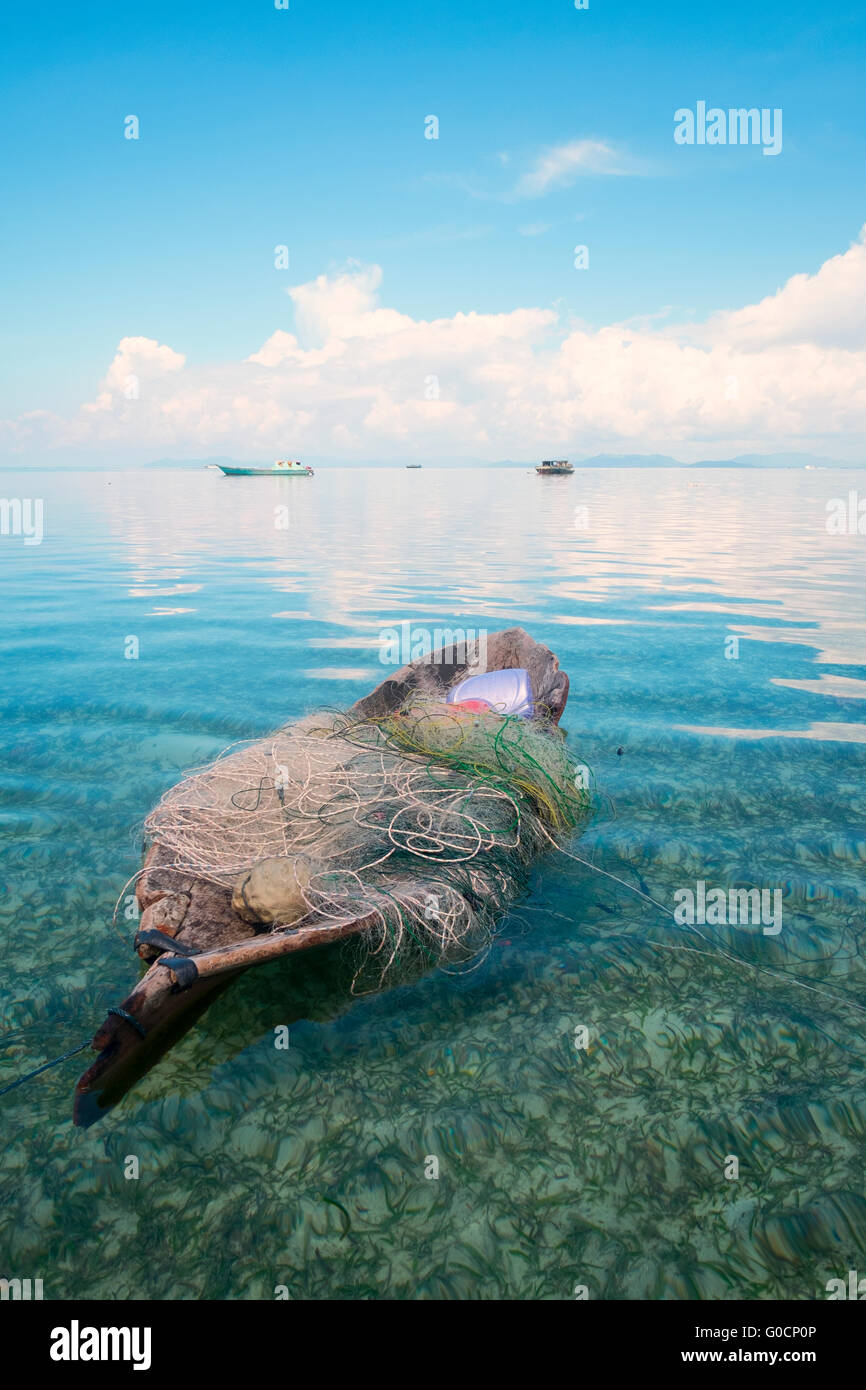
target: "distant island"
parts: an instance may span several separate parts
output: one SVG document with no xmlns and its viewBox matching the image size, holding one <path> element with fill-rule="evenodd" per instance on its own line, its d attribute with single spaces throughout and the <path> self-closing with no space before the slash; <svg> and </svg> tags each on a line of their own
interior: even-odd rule
<svg viewBox="0 0 866 1390">
<path fill-rule="evenodd" d="M 704 459 L 689 463 L 664 454 L 598 454 L 586 457 L 548 449 L 544 456 L 569 457 L 575 469 L 667 469 L 688 470 L 703 469 L 794 470 L 808 468 L 819 470 L 866 470 L 866 460 L 847 461 L 806 453 L 745 454 L 723 459 Z M 195 458 L 165 457 L 145 462 L 125 461 L 107 458 L 93 460 L 93 456 L 60 462 L 0 460 L 0 472 L 42 471 L 51 472 L 103 472 L 149 470 L 196 471 L 221 466 L 271 468 L 272 458 L 241 459 L 227 456 Z M 476 458 L 418 459 L 410 455 L 398 460 L 358 459 L 351 462 L 331 457 L 305 454 L 303 461 L 315 469 L 405 469 L 408 463 L 421 463 L 427 470 L 471 468 L 535 470 L 541 458 L 521 460 L 508 459 L 490 460 Z"/>
<path fill-rule="evenodd" d="M 853 462 L 828 458 L 808 453 L 779 452 L 766 454 L 746 454 L 724 459 L 709 459 L 687 463 L 665 454 L 598 454 L 588 457 L 570 456 L 576 468 L 668 468 L 687 469 L 710 468 L 767 469 L 860 469 L 866 467 L 866 461 Z M 147 468 L 198 469 L 225 465 L 239 467 L 270 467 L 271 459 L 241 460 L 229 457 L 210 457 L 195 459 L 164 458 L 144 464 Z M 534 468 L 539 460 L 498 460 L 467 459 L 444 462 L 424 460 L 424 467 Z M 305 458 L 314 467 L 403 468 L 411 459 L 396 461 L 358 460 L 353 463 L 317 456 Z"/>
<path fill-rule="evenodd" d="M 837 460 L 806 453 L 772 453 L 764 455 L 752 454 L 717 460 L 708 459 L 685 463 L 670 456 L 655 454 L 613 455 L 599 454 L 588 458 L 572 460 L 577 467 L 640 468 L 693 468 L 801 469 L 806 467 L 828 469 L 854 469 L 866 467 L 866 462 L 852 462 Z"/>
</svg>

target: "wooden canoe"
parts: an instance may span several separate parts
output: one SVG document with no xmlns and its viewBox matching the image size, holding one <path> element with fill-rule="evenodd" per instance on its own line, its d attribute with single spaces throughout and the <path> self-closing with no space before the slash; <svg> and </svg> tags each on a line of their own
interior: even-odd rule
<svg viewBox="0 0 866 1390">
<path fill-rule="evenodd" d="M 194 1023 L 221 990 L 249 967 L 362 932 L 372 924 L 367 915 L 333 928 L 305 918 L 292 930 L 271 934 L 243 920 L 232 908 L 230 891 L 171 868 L 159 843 L 149 848 L 136 890 L 141 913 L 134 949 L 149 967 L 123 1003 L 110 1010 L 92 1040 L 98 1057 L 79 1079 L 75 1090 L 74 1118 L 77 1125 L 89 1125 L 120 1099 Z M 529 672 L 536 709 L 557 724 L 566 705 L 570 681 L 553 653 L 518 626 L 486 637 L 486 670 L 523 668 Z M 395 711 L 413 692 L 439 697 L 467 671 L 466 652 L 460 647 L 445 647 L 400 669 L 352 707 L 362 717 L 376 717 Z"/>
</svg>

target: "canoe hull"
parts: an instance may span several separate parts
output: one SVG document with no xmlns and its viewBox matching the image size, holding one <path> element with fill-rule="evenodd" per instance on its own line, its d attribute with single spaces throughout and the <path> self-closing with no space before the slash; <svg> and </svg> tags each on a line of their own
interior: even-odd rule
<svg viewBox="0 0 866 1390">
<path fill-rule="evenodd" d="M 233 910 L 230 891 L 173 868 L 163 847 L 155 843 L 149 850 L 136 890 L 141 914 L 135 949 L 150 967 L 116 1010 L 110 1011 L 91 1042 L 98 1056 L 77 1082 L 74 1105 L 75 1124 L 88 1126 L 121 1098 L 197 1020 L 215 997 L 244 970 L 279 956 L 363 933 L 376 924 L 369 914 L 331 928 L 305 917 L 293 930 L 276 933 L 245 921 Z M 566 706 L 570 681 L 553 653 L 517 627 L 486 637 L 486 670 L 523 668 L 529 672 L 536 712 L 557 724 Z M 352 707 L 361 718 L 377 718 L 396 710 L 412 693 L 443 699 L 448 686 L 471 671 L 471 650 L 452 645 L 401 668 Z"/>
</svg>

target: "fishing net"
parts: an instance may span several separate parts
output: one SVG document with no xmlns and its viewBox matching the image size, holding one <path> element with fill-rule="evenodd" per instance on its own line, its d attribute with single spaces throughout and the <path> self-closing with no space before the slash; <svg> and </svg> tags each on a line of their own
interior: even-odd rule
<svg viewBox="0 0 866 1390">
<path fill-rule="evenodd" d="M 304 870 L 295 874 L 307 922 L 337 926 L 365 917 L 365 940 L 385 971 L 409 953 L 435 961 L 467 959 L 488 939 L 496 921 L 525 887 L 531 858 L 571 831 L 588 814 L 589 794 L 560 730 L 552 723 L 488 713 L 472 713 L 416 696 L 396 712 L 375 718 L 340 713 L 311 716 L 247 747 L 228 752 L 170 789 L 147 819 L 145 833 L 162 847 L 161 863 L 232 890 L 240 875 L 267 860 L 286 859 Z M 287 926 L 275 918 L 271 930 Z"/>
</svg>

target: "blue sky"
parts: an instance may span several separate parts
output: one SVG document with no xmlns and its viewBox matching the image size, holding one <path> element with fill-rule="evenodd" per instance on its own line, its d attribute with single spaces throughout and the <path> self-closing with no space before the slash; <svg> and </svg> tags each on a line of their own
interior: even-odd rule
<svg viewBox="0 0 866 1390">
<path fill-rule="evenodd" d="M 297 0 L 281 12 L 269 0 L 157 3 L 41 4 L 4 15 L 2 62 L 4 300 L 0 416 L 45 409 L 64 413 L 93 397 L 121 339 L 132 334 L 165 343 L 198 367 L 246 358 L 277 329 L 294 329 L 287 287 L 339 269 L 349 260 L 382 266 L 382 302 L 418 320 L 550 305 L 593 326 L 666 310 L 680 321 L 755 302 L 850 246 L 866 217 L 863 98 L 866 16 L 855 4 L 733 3 L 705 6 L 591 0 L 586 12 L 566 0 L 358 4 Z M 672 143 L 673 112 L 700 99 L 720 105 L 783 108 L 784 152 L 770 159 L 758 148 L 684 149 Z M 513 196 L 544 151 L 579 141 L 599 142 L 628 173 L 585 172 L 536 196 Z M 575 272 L 571 255 L 577 242 L 590 246 L 590 271 Z M 141 139 L 123 139 L 123 119 L 132 112 L 141 120 Z M 290 270 L 274 270 L 273 247 L 290 247 Z M 424 139 L 424 116 L 439 116 L 439 140 Z"/>
</svg>

